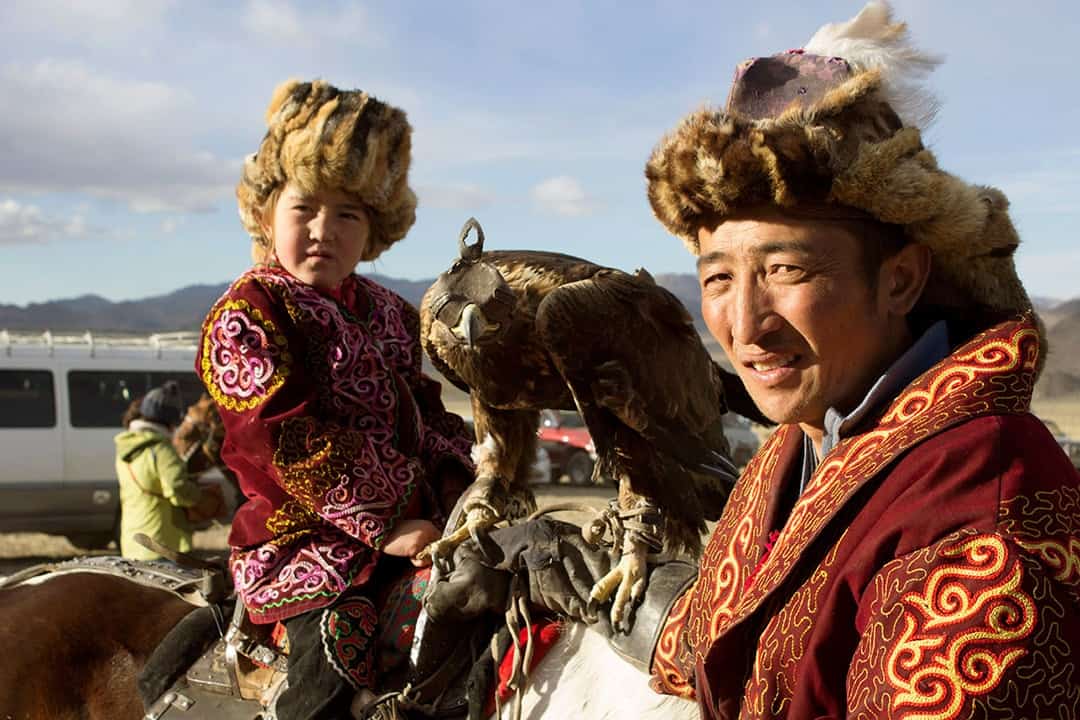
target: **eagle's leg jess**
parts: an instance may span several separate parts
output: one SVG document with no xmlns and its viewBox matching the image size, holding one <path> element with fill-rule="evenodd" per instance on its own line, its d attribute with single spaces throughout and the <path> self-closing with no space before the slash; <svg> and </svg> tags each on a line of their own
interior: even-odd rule
<svg viewBox="0 0 1080 720">
<path fill-rule="evenodd" d="M 488 475 L 477 478 L 463 507 L 464 515 L 460 525 L 450 533 L 432 543 L 419 554 L 418 558 L 425 559 L 429 557 L 434 561 L 449 558 L 457 546 L 471 537 L 478 540 L 478 534 L 491 528 L 503 518 L 506 493 L 499 479 Z"/>
<path fill-rule="evenodd" d="M 434 560 L 449 558 L 457 546 L 471 537 L 478 540 L 478 535 L 485 532 L 502 520 L 512 520 L 524 517 L 536 509 L 535 497 L 527 483 L 537 444 L 536 430 L 540 412 L 532 410 L 500 410 L 480 405 L 474 397 L 473 406 L 478 443 L 473 450 L 477 478 L 470 488 L 462 508 L 464 516 L 458 527 L 420 552 L 420 558 L 430 557 Z"/>
<path fill-rule="evenodd" d="M 631 609 L 644 593 L 647 580 L 647 561 L 650 553 L 660 552 L 663 547 L 661 519 L 659 509 L 638 496 L 632 506 L 627 508 L 614 507 L 603 514 L 597 523 L 583 531 L 587 540 L 594 543 L 605 525 L 611 533 L 616 561 L 611 571 L 597 581 L 591 591 L 591 599 L 598 603 L 603 603 L 613 596 L 610 617 L 614 628 L 625 631 L 629 629 Z"/>
</svg>

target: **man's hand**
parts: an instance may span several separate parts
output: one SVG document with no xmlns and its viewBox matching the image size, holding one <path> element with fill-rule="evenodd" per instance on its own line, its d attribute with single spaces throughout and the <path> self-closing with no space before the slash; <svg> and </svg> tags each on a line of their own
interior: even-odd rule
<svg viewBox="0 0 1080 720">
<path fill-rule="evenodd" d="M 431 564 L 430 558 L 422 559 L 416 558 L 420 551 L 439 538 L 440 533 L 437 527 L 429 521 L 420 519 L 401 520 L 390 533 L 382 547 L 382 551 L 389 556 L 408 557 L 414 566 L 423 567 Z"/>
</svg>

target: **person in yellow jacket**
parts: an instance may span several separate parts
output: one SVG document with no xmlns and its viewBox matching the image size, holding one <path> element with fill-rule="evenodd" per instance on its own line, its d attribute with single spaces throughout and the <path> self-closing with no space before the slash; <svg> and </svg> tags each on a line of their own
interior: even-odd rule
<svg viewBox="0 0 1080 720">
<path fill-rule="evenodd" d="M 134 541 L 136 533 L 143 533 L 169 548 L 185 553 L 192 549 L 192 531 L 185 510 L 198 504 L 203 490 L 189 477 L 185 464 L 171 444 L 172 433 L 183 417 L 184 408 L 177 383 L 169 382 L 148 392 L 141 403 L 138 418 L 131 420 L 126 430 L 116 436 L 116 469 L 119 481 L 121 510 L 120 533 L 120 551 L 125 558 L 140 560 L 154 560 L 162 557 Z"/>
</svg>

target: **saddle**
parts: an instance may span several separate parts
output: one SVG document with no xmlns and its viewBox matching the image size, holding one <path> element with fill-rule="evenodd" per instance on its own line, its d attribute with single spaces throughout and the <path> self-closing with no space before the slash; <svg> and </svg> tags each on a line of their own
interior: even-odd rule
<svg viewBox="0 0 1080 720">
<path fill-rule="evenodd" d="M 138 680 L 139 690 L 147 711 L 144 720 L 167 718 L 242 720 L 269 718 L 268 710 L 284 687 L 287 665 L 287 639 L 281 626 L 259 626 L 250 622 L 242 604 L 232 598 L 223 606 L 209 606 L 197 609 L 184 618 L 165 638 L 143 668 Z M 231 617 L 226 626 L 224 619 L 226 609 Z"/>
<path fill-rule="evenodd" d="M 161 643 L 140 674 L 139 691 L 147 711 L 144 720 L 202 720 L 207 717 L 228 720 L 273 720 L 276 700 L 287 687 L 288 638 L 283 624 L 265 625 L 252 623 L 240 602 L 233 598 L 223 604 L 197 608 L 174 627 Z M 427 574 L 420 571 L 402 576 L 387 584 L 380 599 L 379 637 L 375 640 L 380 671 L 405 670 L 419 603 L 416 593 L 426 586 Z M 337 645 L 324 645 L 324 652 L 337 652 Z M 348 642 L 340 651 L 348 652 Z"/>
<path fill-rule="evenodd" d="M 205 568 L 194 569 L 162 561 L 135 561 L 113 556 L 84 557 L 53 563 L 40 564 L 25 569 L 6 578 L 0 587 L 13 587 L 40 576 L 74 573 L 92 573 L 116 576 L 141 585 L 169 592 L 181 599 L 197 607 L 203 607 L 223 600 L 228 592 L 228 582 L 221 570 Z"/>
</svg>

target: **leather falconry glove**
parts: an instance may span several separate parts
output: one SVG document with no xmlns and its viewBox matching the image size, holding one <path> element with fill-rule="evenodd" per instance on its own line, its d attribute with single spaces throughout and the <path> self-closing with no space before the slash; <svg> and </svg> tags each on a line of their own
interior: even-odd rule
<svg viewBox="0 0 1080 720">
<path fill-rule="evenodd" d="M 514 577 L 518 577 L 531 605 L 586 623 L 609 639 L 613 648 L 628 661 L 646 671 L 650 665 L 654 647 L 670 608 L 697 576 L 697 565 L 683 561 L 671 561 L 650 567 L 644 598 L 634 611 L 629 632 L 613 632 L 608 615 L 589 597 L 594 584 L 611 570 L 612 556 L 606 549 L 594 547 L 585 541 L 578 526 L 547 518 L 538 519 L 494 531 L 481 538 L 482 548 L 474 542 L 463 543 L 454 551 L 452 571 L 430 587 L 424 601 L 425 610 L 434 622 L 464 622 L 486 614 L 502 615 L 506 611 Z"/>
<path fill-rule="evenodd" d="M 433 621 L 461 622 L 488 613 L 503 614 L 507 608 L 512 579 L 517 576 L 524 582 L 530 604 L 590 624 L 598 620 L 596 608 L 590 606 L 590 593 L 593 583 L 611 569 L 610 553 L 589 545 L 581 536 L 580 527 L 545 517 L 494 531 L 458 546 L 454 552 L 451 571 L 433 584 L 424 600 L 425 609 Z"/>
</svg>

